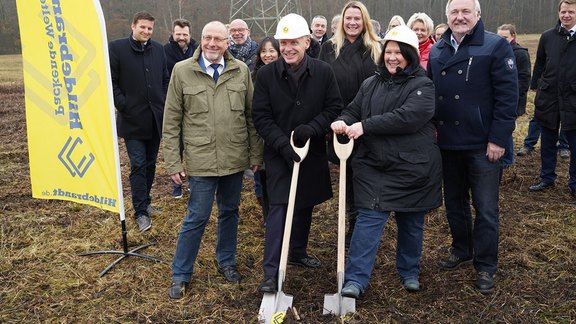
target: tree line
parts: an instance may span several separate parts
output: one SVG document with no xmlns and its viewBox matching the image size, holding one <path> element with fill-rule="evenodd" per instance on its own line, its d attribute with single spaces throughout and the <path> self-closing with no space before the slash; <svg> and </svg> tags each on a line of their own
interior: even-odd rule
<svg viewBox="0 0 576 324">
<path fill-rule="evenodd" d="M 192 37 L 198 40 L 203 26 L 209 21 L 218 20 L 227 23 L 231 14 L 231 3 L 248 3 L 244 8 L 244 13 L 257 12 L 256 5 L 261 7 L 273 3 L 273 0 L 232 0 L 116 0 L 100 0 L 106 22 L 107 35 L 109 40 L 127 36 L 130 32 L 130 23 L 135 12 L 146 10 L 156 17 L 156 23 L 153 39 L 165 44 L 170 34 L 172 21 L 177 18 L 184 18 L 190 20 L 192 25 Z M 557 21 L 558 0 L 480 0 L 483 20 L 487 30 L 495 31 L 496 27 L 505 23 L 512 23 L 516 25 L 518 33 L 523 34 L 540 33 L 552 27 Z M 435 24 L 446 22 L 445 10 L 446 0 L 366 0 L 362 2 L 367 6 L 372 18 L 380 21 L 384 31 L 392 15 L 400 14 L 406 21 L 414 12 L 425 12 L 433 19 Z M 9 54 L 20 53 L 20 39 L 16 9 L 16 0 L 0 0 L 0 54 Z M 331 17 L 340 12 L 347 0 L 290 0 L 292 4 L 296 4 L 300 14 L 309 21 L 316 15 L 325 15 L 330 22 Z M 258 39 L 264 37 L 254 27 L 253 38 Z M 277 0 L 280 8 L 286 4 L 289 0 Z"/>
</svg>

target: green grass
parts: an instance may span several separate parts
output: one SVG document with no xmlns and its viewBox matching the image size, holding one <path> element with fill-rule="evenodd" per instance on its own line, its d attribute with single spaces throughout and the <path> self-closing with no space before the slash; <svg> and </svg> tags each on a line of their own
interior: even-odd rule
<svg viewBox="0 0 576 324">
<path fill-rule="evenodd" d="M 18 54 L 13 55 L 0 55 L 0 85 L 8 85 L 23 82 L 22 57 Z"/>
</svg>

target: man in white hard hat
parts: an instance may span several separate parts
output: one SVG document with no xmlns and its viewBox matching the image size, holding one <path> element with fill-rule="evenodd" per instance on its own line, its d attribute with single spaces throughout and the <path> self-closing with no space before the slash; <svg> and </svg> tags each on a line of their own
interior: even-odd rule
<svg viewBox="0 0 576 324">
<path fill-rule="evenodd" d="M 267 181 L 270 206 L 266 227 L 263 267 L 264 271 L 264 280 L 260 286 L 260 291 L 264 293 L 274 293 L 277 289 L 277 278 L 293 163 L 301 160 L 290 145 L 290 135 L 293 131 L 294 144 L 300 148 L 310 139 L 310 146 L 307 156 L 301 163 L 299 176 L 288 260 L 290 264 L 314 268 L 319 267 L 321 262 L 307 254 L 307 243 L 310 230 L 313 207 L 332 197 L 331 183 L 327 157 L 325 136 L 327 129 L 342 109 L 342 103 L 335 77 L 329 65 L 306 55 L 306 50 L 310 44 L 310 33 L 305 18 L 295 14 L 289 14 L 280 20 L 274 37 L 279 40 L 281 57 L 276 61 L 261 68 L 257 75 L 253 106 L 253 115 L 255 127 L 265 142 L 264 158 L 268 176 Z"/>
</svg>

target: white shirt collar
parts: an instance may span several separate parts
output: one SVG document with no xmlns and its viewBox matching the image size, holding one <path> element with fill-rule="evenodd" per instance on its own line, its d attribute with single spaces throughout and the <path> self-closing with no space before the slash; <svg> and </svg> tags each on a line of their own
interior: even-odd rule
<svg viewBox="0 0 576 324">
<path fill-rule="evenodd" d="M 201 60 L 202 58 L 202 63 L 206 70 L 206 73 L 212 76 L 213 75 L 213 71 L 214 69 L 209 65 L 212 64 L 209 60 L 205 57 L 203 52 L 202 51 Z M 224 69 L 225 65 L 225 61 L 223 55 L 219 62 L 220 66 L 218 68 L 219 75 Z"/>
</svg>

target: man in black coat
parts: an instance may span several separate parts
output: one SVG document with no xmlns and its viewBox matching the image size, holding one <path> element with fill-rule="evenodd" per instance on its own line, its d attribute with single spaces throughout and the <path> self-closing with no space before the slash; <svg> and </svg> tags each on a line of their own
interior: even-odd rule
<svg viewBox="0 0 576 324">
<path fill-rule="evenodd" d="M 497 34 L 507 40 L 510 44 L 514 53 L 518 75 L 518 84 L 519 92 L 518 103 L 516 111 L 518 117 L 526 113 L 527 93 L 529 88 L 531 72 L 530 73 L 531 65 L 528 49 L 521 46 L 516 42 L 516 29 L 514 25 L 510 24 L 503 24 L 497 28 Z M 514 153 L 513 136 L 510 136 L 509 140 L 505 148 L 505 152 L 501 159 L 501 163 L 504 168 L 511 166 L 514 161 Z"/>
<path fill-rule="evenodd" d="M 190 27 L 191 25 L 189 21 L 185 19 L 176 19 L 173 23 L 173 31 L 168 43 L 164 45 L 164 49 L 166 57 L 166 62 L 169 75 L 171 75 L 175 64 L 180 61 L 192 57 L 198 45 L 194 39 L 191 39 L 190 32 Z M 181 198 L 183 195 L 182 185 L 180 184 L 173 183 L 172 198 Z M 180 155 L 182 160 L 183 146 L 183 141 L 181 136 Z"/>
<path fill-rule="evenodd" d="M 173 23 L 173 30 L 168 43 L 164 45 L 164 49 L 166 57 L 167 67 L 169 74 L 171 75 L 174 65 L 178 62 L 191 57 L 198 46 L 197 42 L 190 37 L 190 27 L 191 25 L 189 21 L 185 19 L 176 19 Z"/>
<path fill-rule="evenodd" d="M 541 127 L 541 161 L 540 182 L 529 187 L 529 191 L 541 191 L 553 186 L 557 176 L 555 171 L 557 159 L 557 150 L 556 143 L 558 139 L 560 124 L 564 131 L 570 150 L 570 161 L 568 185 L 572 196 L 576 198 L 576 65 L 574 61 L 576 54 L 576 0 L 559 0 L 558 12 L 559 20 L 555 27 L 546 31 L 540 36 L 530 89 L 538 89 L 534 100 L 535 110 L 535 118 Z"/>
<path fill-rule="evenodd" d="M 295 145 L 301 147 L 310 139 L 309 152 L 301 164 L 297 189 L 290 243 L 288 262 L 292 264 L 315 268 L 320 267 L 320 262 L 307 254 L 307 243 L 310 230 L 313 207 L 332 197 L 330 175 L 326 153 L 326 144 L 325 135 L 330 124 L 338 115 L 342 108 L 342 102 L 334 74 L 328 64 L 312 58 L 304 53 L 310 44 L 310 35 L 305 18 L 295 14 L 289 14 L 281 19 L 277 27 L 275 38 L 279 40 L 281 58 L 261 68 L 257 75 L 253 104 L 253 118 L 256 129 L 265 142 L 264 161 L 267 172 L 267 182 L 270 205 L 266 225 L 263 267 L 265 276 L 259 290 L 264 293 L 274 293 L 277 289 L 277 279 L 292 171 L 294 161 L 300 161 L 300 157 L 293 149 L 289 142 L 292 131 Z"/>
<path fill-rule="evenodd" d="M 157 156 L 160 142 L 164 103 L 169 80 L 164 50 L 161 44 L 151 40 L 154 24 L 154 17 L 146 12 L 135 13 L 131 27 L 132 32 L 129 37 L 112 41 L 109 45 L 109 50 L 111 73 L 115 106 L 117 110 L 117 127 L 118 135 L 124 139 L 131 167 L 130 180 L 133 206 L 137 224 L 141 232 L 151 228 L 150 213 L 159 213 L 151 205 L 150 192 L 154 178 Z"/>
</svg>

